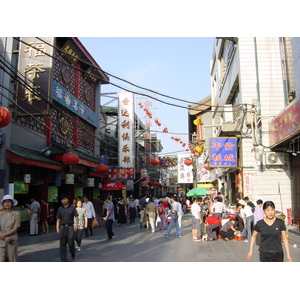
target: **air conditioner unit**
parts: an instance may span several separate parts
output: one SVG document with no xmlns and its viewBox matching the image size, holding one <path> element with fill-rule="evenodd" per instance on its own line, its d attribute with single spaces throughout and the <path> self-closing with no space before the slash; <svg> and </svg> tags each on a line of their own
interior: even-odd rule
<svg viewBox="0 0 300 300">
<path fill-rule="evenodd" d="M 274 152 L 266 152 L 265 163 L 268 166 L 284 165 L 285 163 L 285 158 L 284 153 Z"/>
<path fill-rule="evenodd" d="M 240 123 L 236 122 L 224 122 L 221 126 L 221 131 L 225 132 L 226 133 L 239 134 L 241 133 L 241 129 L 242 127 Z"/>
</svg>

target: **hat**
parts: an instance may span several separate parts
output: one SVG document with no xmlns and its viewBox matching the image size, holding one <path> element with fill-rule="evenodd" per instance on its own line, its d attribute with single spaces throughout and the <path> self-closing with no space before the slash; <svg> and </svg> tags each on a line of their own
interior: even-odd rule
<svg viewBox="0 0 300 300">
<path fill-rule="evenodd" d="M 18 201 L 14 199 L 13 198 L 12 196 L 8 194 L 9 195 L 5 195 L 1 201 L 1 205 L 3 205 L 3 201 L 6 200 L 11 200 L 13 202 L 13 206 L 16 206 L 18 203 Z"/>
<path fill-rule="evenodd" d="M 237 203 L 243 204 L 242 205 L 246 206 L 248 204 L 243 200 L 241 200 Z"/>
</svg>

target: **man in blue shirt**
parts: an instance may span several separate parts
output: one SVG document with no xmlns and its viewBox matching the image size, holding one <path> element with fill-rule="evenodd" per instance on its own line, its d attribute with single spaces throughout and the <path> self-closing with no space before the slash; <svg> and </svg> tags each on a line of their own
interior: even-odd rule
<svg viewBox="0 0 300 300">
<path fill-rule="evenodd" d="M 108 203 L 106 217 L 102 218 L 106 221 L 106 229 L 108 237 L 107 241 L 108 240 L 111 240 L 114 235 L 113 231 L 112 230 L 112 226 L 114 218 L 114 204 L 109 200 L 111 199 L 107 198 L 106 197 L 105 202 Z"/>
</svg>

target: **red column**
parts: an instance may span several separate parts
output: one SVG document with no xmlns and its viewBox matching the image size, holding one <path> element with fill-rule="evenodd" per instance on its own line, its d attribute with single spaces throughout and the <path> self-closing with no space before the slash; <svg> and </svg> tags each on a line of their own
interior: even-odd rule
<svg viewBox="0 0 300 300">
<path fill-rule="evenodd" d="M 79 130 L 78 125 L 79 118 L 80 117 L 76 116 L 74 118 L 74 125 L 73 138 L 73 142 L 76 149 L 78 146 L 78 134 Z"/>
<path fill-rule="evenodd" d="M 45 126 L 46 124 L 45 128 L 46 142 L 46 147 L 49 147 L 50 146 L 51 136 L 51 130 L 50 132 L 51 126 L 51 118 L 49 117 L 45 117 Z"/>
</svg>

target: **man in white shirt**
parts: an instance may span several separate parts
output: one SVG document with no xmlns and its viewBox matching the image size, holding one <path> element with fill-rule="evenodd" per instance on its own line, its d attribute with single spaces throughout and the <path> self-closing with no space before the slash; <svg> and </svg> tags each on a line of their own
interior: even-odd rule
<svg viewBox="0 0 300 300">
<path fill-rule="evenodd" d="M 94 208 L 93 203 L 89 201 L 86 195 L 83 197 L 84 203 L 83 201 L 82 207 L 86 209 L 88 216 L 88 228 L 85 228 L 85 237 L 89 237 L 89 232 L 90 230 L 90 235 L 93 236 L 92 223 L 94 218 L 95 220 L 96 216 Z"/>
<path fill-rule="evenodd" d="M 33 197 L 29 200 L 32 202 L 30 206 L 30 234 L 31 236 L 39 234 L 38 233 L 38 222 L 40 211 L 40 205 L 38 201 Z"/>
<path fill-rule="evenodd" d="M 200 241 L 199 234 L 201 228 L 200 227 L 201 222 L 202 224 L 201 216 L 200 199 L 198 198 L 196 198 L 191 207 L 192 219 L 192 231 L 193 241 Z"/>
<path fill-rule="evenodd" d="M 172 207 L 172 212 L 173 216 L 170 223 L 169 224 L 166 232 L 164 235 L 165 237 L 169 237 L 171 230 L 174 224 L 175 224 L 176 232 L 177 233 L 176 237 L 181 238 L 182 236 L 181 230 L 179 226 L 178 219 L 178 204 L 176 195 L 171 197 Z"/>
<path fill-rule="evenodd" d="M 180 229 L 181 227 L 181 222 L 183 214 L 182 203 L 178 201 L 178 222 Z"/>
<path fill-rule="evenodd" d="M 212 211 L 213 215 L 217 218 L 221 218 L 222 216 L 223 211 L 224 207 L 224 204 L 222 203 L 222 199 L 221 197 L 217 197 L 215 198 L 216 202 L 212 205 Z"/>
<path fill-rule="evenodd" d="M 250 242 L 251 238 L 253 225 L 254 221 L 254 215 L 251 208 L 244 200 L 241 200 L 238 202 L 245 206 L 244 207 L 243 209 L 245 218 L 244 219 L 244 229 L 241 234 L 241 235 L 245 237 L 245 242 Z M 246 237 L 246 232 L 247 234 L 247 240 Z"/>
</svg>

